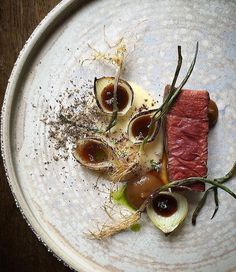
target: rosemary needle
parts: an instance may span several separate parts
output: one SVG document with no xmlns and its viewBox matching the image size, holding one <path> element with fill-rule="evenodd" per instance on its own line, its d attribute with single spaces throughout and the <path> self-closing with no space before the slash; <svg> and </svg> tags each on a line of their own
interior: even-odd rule
<svg viewBox="0 0 236 272">
<path fill-rule="evenodd" d="M 203 207 L 206 201 L 209 191 L 207 190 L 204 194 L 200 201 L 199 201 L 197 206 L 196 207 L 192 216 L 192 225 L 195 225 L 196 223 L 196 219 L 198 215 Z"/>
<path fill-rule="evenodd" d="M 214 190 L 214 195 L 215 205 L 215 209 L 213 214 L 211 218 L 212 219 L 213 219 L 217 212 L 219 208 L 219 204 L 218 193 L 218 189 L 216 188 L 212 189 Z"/>
</svg>

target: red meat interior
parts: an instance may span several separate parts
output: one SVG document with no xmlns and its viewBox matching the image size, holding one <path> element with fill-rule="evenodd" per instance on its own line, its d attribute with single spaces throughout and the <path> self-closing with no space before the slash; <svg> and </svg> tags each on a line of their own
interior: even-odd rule
<svg viewBox="0 0 236 272">
<path fill-rule="evenodd" d="M 209 95 L 207 91 L 195 90 L 182 90 L 166 117 L 165 129 L 166 137 L 166 149 L 168 160 L 168 173 L 170 181 L 183 179 L 191 177 L 203 177 L 207 175 L 208 140 L 208 115 L 207 117 L 209 99 Z M 205 183 L 198 182 L 189 186 L 196 191 L 205 191 Z M 170 86 L 168 84 L 165 89 L 165 94 L 167 94 Z"/>
</svg>

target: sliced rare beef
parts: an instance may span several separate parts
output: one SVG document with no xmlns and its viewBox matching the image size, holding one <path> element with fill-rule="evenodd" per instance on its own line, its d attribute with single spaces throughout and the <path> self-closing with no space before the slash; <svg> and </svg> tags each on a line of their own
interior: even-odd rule
<svg viewBox="0 0 236 272">
<path fill-rule="evenodd" d="M 166 151 L 168 159 L 168 175 L 170 180 L 178 180 L 193 177 L 205 177 L 207 174 L 208 141 L 208 111 L 209 95 L 207 91 L 195 90 L 182 90 L 182 91 L 171 108 L 166 117 L 165 123 L 166 143 Z M 197 182 L 189 186 L 196 191 L 205 191 L 205 184 L 201 182 Z M 168 93 L 170 87 L 168 84 L 165 89 L 165 94 Z"/>
</svg>

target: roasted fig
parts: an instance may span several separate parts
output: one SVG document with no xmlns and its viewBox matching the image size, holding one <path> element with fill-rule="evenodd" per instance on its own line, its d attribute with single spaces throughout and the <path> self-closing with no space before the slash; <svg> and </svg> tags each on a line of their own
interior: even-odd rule
<svg viewBox="0 0 236 272">
<path fill-rule="evenodd" d="M 103 77 L 99 79 L 95 78 L 94 85 L 94 91 L 96 99 L 97 104 L 102 111 L 108 114 L 112 114 L 113 110 L 114 94 L 114 77 Z M 119 81 L 117 91 L 117 99 L 118 115 L 125 115 L 129 110 L 132 105 L 133 101 L 133 95 L 134 97 L 133 91 L 129 83 L 121 79 L 119 79 Z"/>
<path fill-rule="evenodd" d="M 113 161 L 115 156 L 113 148 L 107 143 L 103 140 L 98 138 L 89 137 L 87 138 L 81 139 L 77 141 L 77 144 L 73 154 L 74 154 L 75 159 L 82 165 L 90 169 L 100 171 L 111 169 L 113 165 Z"/>
<path fill-rule="evenodd" d="M 175 230 L 185 219 L 188 211 L 188 205 L 187 201 L 185 197 L 177 193 L 161 192 L 152 202 L 147 208 L 147 213 L 149 217 L 154 225 L 165 233 L 168 234 Z"/>
<path fill-rule="evenodd" d="M 154 140 L 159 131 L 161 122 L 159 120 L 155 122 L 152 128 L 150 128 L 150 127 L 152 120 L 153 114 L 155 114 L 156 110 L 157 109 L 152 109 L 154 110 L 149 110 L 136 114 L 130 121 L 128 127 L 128 131 L 129 139 L 135 144 L 140 144 L 146 137 L 149 133 L 149 137 L 148 142 L 150 142 Z M 151 130 L 151 131 L 148 130 L 152 129 Z"/>
</svg>

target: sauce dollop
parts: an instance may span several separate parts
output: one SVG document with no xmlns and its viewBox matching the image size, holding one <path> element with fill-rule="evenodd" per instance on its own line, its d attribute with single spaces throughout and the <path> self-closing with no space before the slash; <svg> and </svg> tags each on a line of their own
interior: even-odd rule
<svg viewBox="0 0 236 272">
<path fill-rule="evenodd" d="M 88 142 L 83 145 L 79 146 L 77 149 L 77 151 L 80 155 L 83 161 L 90 163 L 98 163 L 103 162 L 108 160 L 108 156 L 107 152 L 106 147 L 101 144 L 91 141 L 92 142 Z"/>
<path fill-rule="evenodd" d="M 103 106 L 109 111 L 113 111 L 114 92 L 114 84 L 109 84 L 109 85 L 105 87 L 102 91 L 101 96 Z M 128 104 L 129 98 L 129 97 L 128 93 L 126 89 L 120 85 L 118 85 L 117 90 L 117 103 L 118 111 L 121 111 L 125 109 Z"/>
<path fill-rule="evenodd" d="M 164 217 L 168 217 L 174 214 L 177 210 L 178 206 L 177 201 L 173 196 L 166 194 L 159 194 L 153 201 L 153 208 L 157 214 Z"/>
<path fill-rule="evenodd" d="M 209 124 L 209 128 L 210 128 L 214 127 L 217 122 L 218 118 L 218 108 L 216 104 L 213 100 L 211 100 L 209 101 L 208 110 L 208 114 Z"/>
<path fill-rule="evenodd" d="M 154 171 L 151 171 L 146 174 L 136 181 L 128 182 L 127 186 L 124 193 L 125 193 L 126 198 L 131 206 L 136 209 L 138 209 L 152 192 L 157 189 L 163 185 L 163 182 L 159 176 L 158 172 Z"/>
<path fill-rule="evenodd" d="M 138 140 L 144 140 L 145 138 L 148 134 L 151 122 L 151 115 L 145 115 L 141 116 L 134 121 L 133 121 L 132 125 L 131 130 L 133 137 L 134 137 Z M 152 133 L 153 133 L 153 131 L 149 132 Z"/>
</svg>

